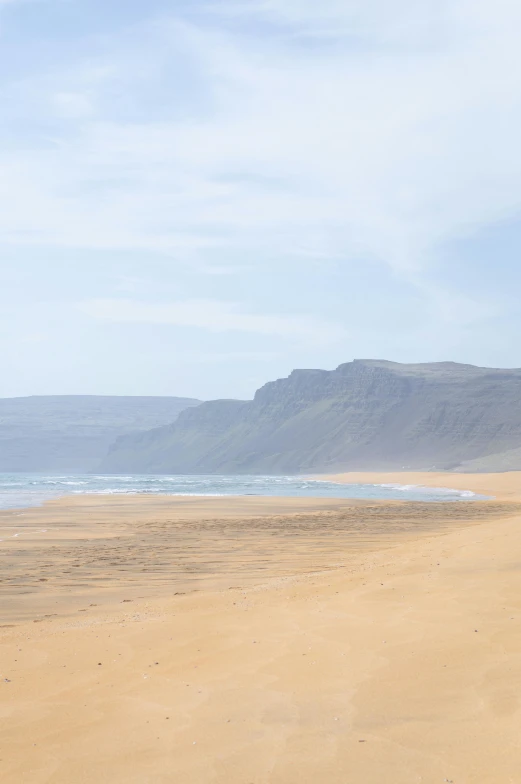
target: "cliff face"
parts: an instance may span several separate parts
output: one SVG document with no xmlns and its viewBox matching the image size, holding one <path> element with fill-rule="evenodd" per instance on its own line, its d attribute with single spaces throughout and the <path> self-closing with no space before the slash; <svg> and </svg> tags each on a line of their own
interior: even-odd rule
<svg viewBox="0 0 521 784">
<path fill-rule="evenodd" d="M 190 399 L 167 397 L 42 396 L 0 399 L 0 472 L 87 472 L 96 468 L 115 439 L 123 434 L 148 429 L 173 422 L 181 411 L 200 402 Z"/>
<path fill-rule="evenodd" d="M 372 360 L 358 360 L 340 366 L 335 371 L 296 370 L 287 378 L 268 383 L 257 392 L 253 401 L 213 401 L 183 412 L 173 425 L 117 440 L 101 466 L 101 470 L 171 473 L 290 473 L 354 469 L 457 468 L 462 462 L 479 460 L 479 468 L 488 468 L 487 458 L 495 459 L 508 452 L 516 461 L 521 451 L 521 370 L 499 370 L 447 363 L 408 365 Z"/>
</svg>

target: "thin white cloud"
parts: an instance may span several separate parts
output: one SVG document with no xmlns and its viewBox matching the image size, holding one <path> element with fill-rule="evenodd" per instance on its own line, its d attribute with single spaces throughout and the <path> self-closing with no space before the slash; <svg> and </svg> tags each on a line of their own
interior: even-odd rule
<svg viewBox="0 0 521 784">
<path fill-rule="evenodd" d="M 52 102 L 58 114 L 67 119 L 78 119 L 90 116 L 95 112 L 91 98 L 87 94 L 79 92 L 57 92 L 52 98 Z"/>
<path fill-rule="evenodd" d="M 312 0 L 227 0 L 212 6 L 214 12 L 237 17 L 251 16 L 287 26 L 290 35 L 305 34 L 316 38 L 323 36 L 333 39 L 348 37 L 352 41 L 364 41 L 381 44 L 412 44 L 416 47 L 437 40 L 448 14 L 449 4 L 446 0 L 394 0 L 390 3 L 379 0 L 323 0 L 319 3 Z"/>
<path fill-rule="evenodd" d="M 200 328 L 214 332 L 224 332 L 237 331 L 309 342 L 316 345 L 334 342 L 348 337 L 345 329 L 340 326 L 321 321 L 311 317 L 244 313 L 238 304 L 213 300 L 197 299 L 166 303 L 154 303 L 142 302 L 130 299 L 113 299 L 108 298 L 90 300 L 79 304 L 78 308 L 85 314 L 94 319 L 116 323 L 128 323 Z"/>
<path fill-rule="evenodd" d="M 33 149 L 11 149 L 0 157 L 0 227 L 8 243 L 156 251 L 195 261 L 201 250 L 215 253 L 204 262 L 226 268 L 226 251 L 231 248 L 272 254 L 343 258 L 345 264 L 371 255 L 411 279 L 432 261 L 440 244 L 475 231 L 521 210 L 521 159 L 518 153 L 521 113 L 518 97 L 521 56 L 518 40 L 521 7 L 510 0 L 455 0 L 449 3 L 371 0 L 313 2 L 309 0 L 268 0 L 241 4 L 239 12 L 285 22 L 288 35 L 272 36 L 220 29 L 219 15 L 196 26 L 175 18 L 147 27 L 143 35 L 114 37 L 106 60 L 45 76 L 45 87 L 68 115 L 66 130 L 60 129 L 52 139 L 35 139 Z M 187 63 L 183 84 L 173 81 L 166 108 L 158 97 L 148 112 L 149 98 L 136 91 L 143 59 L 149 61 L 151 88 L 155 87 L 153 63 L 169 62 L 173 52 L 181 52 Z M 342 43 L 311 50 L 295 44 L 290 33 L 327 31 L 331 26 L 342 38 Z M 434 27 L 437 40 L 415 49 L 412 44 Z M 28 103 L 42 84 L 36 79 L 21 92 Z M 226 3 L 214 7 L 229 13 L 238 5 Z M 132 64 L 137 40 L 140 44 L 138 66 Z M 113 95 L 127 96 L 123 110 Z M 91 70 L 97 75 L 90 83 L 84 74 Z M 90 88 L 84 103 L 86 80 Z"/>
</svg>

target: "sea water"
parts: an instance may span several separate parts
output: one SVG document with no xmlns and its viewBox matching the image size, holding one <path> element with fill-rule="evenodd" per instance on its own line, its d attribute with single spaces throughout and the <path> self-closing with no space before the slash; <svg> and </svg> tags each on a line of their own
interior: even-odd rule
<svg viewBox="0 0 521 784">
<path fill-rule="evenodd" d="M 59 475 L 14 473 L 0 475 L 0 509 L 18 508 L 40 505 L 46 501 L 64 496 L 91 495 L 156 495 L 217 497 L 222 496 L 272 496 L 333 498 L 414 500 L 426 502 L 441 501 L 477 500 L 484 498 L 470 491 L 462 491 L 445 488 L 430 488 L 406 484 L 342 484 L 331 481 L 294 476 L 256 476 L 238 475 L 234 476 L 150 475 L 89 475 L 63 474 Z"/>
</svg>

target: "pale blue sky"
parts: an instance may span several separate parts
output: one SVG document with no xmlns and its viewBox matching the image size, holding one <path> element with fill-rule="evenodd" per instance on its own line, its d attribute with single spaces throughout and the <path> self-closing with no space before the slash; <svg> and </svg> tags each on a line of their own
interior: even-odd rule
<svg viewBox="0 0 521 784">
<path fill-rule="evenodd" d="M 498 366 L 521 366 L 521 48 L 521 3 L 505 0 L 230 0 L 172 2 L 153 0 L 0 0 L 0 353 L 3 365 L 0 396 L 57 393 L 140 394 L 246 397 L 267 380 L 288 374 L 295 367 L 333 367 L 358 356 L 407 361 L 452 360 Z"/>
</svg>

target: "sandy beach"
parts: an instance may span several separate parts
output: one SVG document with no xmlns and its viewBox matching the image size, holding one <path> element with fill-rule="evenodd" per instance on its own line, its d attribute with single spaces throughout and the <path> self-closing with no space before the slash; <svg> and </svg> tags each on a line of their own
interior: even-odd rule
<svg viewBox="0 0 521 784">
<path fill-rule="evenodd" d="M 401 483 L 472 490 L 494 498 L 484 502 L 416 503 L 306 499 L 235 498 L 203 499 L 86 497 L 56 501 L 37 509 L 13 510 L 0 514 L 0 691 L 0 780 L 5 784 L 302 784 L 518 783 L 521 766 L 521 475 L 401 474 L 341 474 L 336 481 Z"/>
</svg>

